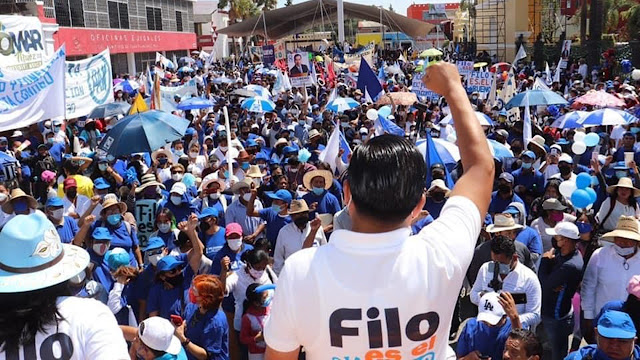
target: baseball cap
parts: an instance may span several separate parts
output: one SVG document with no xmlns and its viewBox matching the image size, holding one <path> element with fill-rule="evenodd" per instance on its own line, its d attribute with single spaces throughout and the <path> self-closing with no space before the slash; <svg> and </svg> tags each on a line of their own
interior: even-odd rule
<svg viewBox="0 0 640 360">
<path fill-rule="evenodd" d="M 520 214 L 520 210 L 514 206 L 509 206 L 502 212 L 505 213 L 506 213 L 514 215 Z"/>
<path fill-rule="evenodd" d="M 180 182 L 176 182 L 171 188 L 170 193 L 175 193 L 183 196 L 186 191 L 186 186 L 184 183 Z"/>
<path fill-rule="evenodd" d="M 174 328 L 170 321 L 159 316 L 155 316 L 146 319 L 141 322 L 138 327 L 138 335 L 140 340 L 148 347 L 154 350 L 165 352 L 172 355 L 178 355 L 180 352 L 182 347 L 180 341 L 174 334 Z"/>
<path fill-rule="evenodd" d="M 633 322 L 630 316 L 626 313 L 620 311 L 608 310 L 599 318 L 597 326 L 598 334 L 606 338 L 615 339 L 633 339 L 636 335 L 636 330 Z"/>
<path fill-rule="evenodd" d="M 503 308 L 498 301 L 499 297 L 498 293 L 494 292 L 488 292 L 482 296 L 478 304 L 478 308 L 479 312 L 477 316 L 477 320 L 486 322 L 491 325 L 496 325 L 502 318 L 506 314 Z"/>
<path fill-rule="evenodd" d="M 110 241 L 112 237 L 107 228 L 103 227 L 96 227 L 93 232 L 91 237 L 95 240 L 108 240 Z"/>
<path fill-rule="evenodd" d="M 225 225 L 225 236 L 227 237 L 233 234 L 240 235 L 241 237 L 243 233 L 241 225 L 237 223 L 230 223 Z"/>
<path fill-rule="evenodd" d="M 532 151 L 528 150 L 526 151 L 521 155 L 524 156 L 525 156 L 531 159 L 536 159 L 535 153 Z"/>
<path fill-rule="evenodd" d="M 565 162 L 571 164 L 573 164 L 573 160 L 571 156 L 569 154 L 565 153 L 564 153 L 559 157 L 558 162 Z"/>
<path fill-rule="evenodd" d="M 203 210 L 198 217 L 199 220 L 205 219 L 205 218 L 213 216 L 214 217 L 218 217 L 219 213 L 217 209 L 212 207 L 208 207 Z"/>
<path fill-rule="evenodd" d="M 156 268 L 158 272 L 169 271 L 174 269 L 185 264 L 183 261 L 179 261 L 176 257 L 172 256 L 165 256 L 160 259 L 157 264 Z"/>
<path fill-rule="evenodd" d="M 99 190 L 108 189 L 110 186 L 106 181 L 105 179 L 100 177 L 94 180 L 94 187 Z"/>
<path fill-rule="evenodd" d="M 499 179 L 500 179 L 504 180 L 510 183 L 512 183 L 514 182 L 514 178 L 510 173 L 504 172 L 500 174 Z"/>
<path fill-rule="evenodd" d="M 129 254 L 123 248 L 117 247 L 108 251 L 105 255 L 105 260 L 111 271 L 116 271 L 119 267 L 129 265 L 130 261 Z"/>
<path fill-rule="evenodd" d="M 558 199 L 554 198 L 549 198 L 543 202 L 542 206 L 544 210 L 557 210 L 562 211 L 566 209 L 566 205 L 565 207 Z"/>
<path fill-rule="evenodd" d="M 64 187 L 64 189 L 67 189 L 73 187 L 77 187 L 77 183 L 75 179 L 75 178 L 70 177 L 70 178 L 65 179 L 63 183 Z"/>
<path fill-rule="evenodd" d="M 275 192 L 265 192 L 266 195 L 271 199 L 284 201 L 288 204 L 290 204 L 292 200 L 292 197 L 290 192 L 284 189 L 281 189 Z"/>
<path fill-rule="evenodd" d="M 161 237 L 156 236 L 152 236 L 154 237 L 150 237 L 147 243 L 147 246 L 142 249 L 142 251 L 146 251 L 154 249 L 159 249 L 165 247 L 165 244 Z"/>
<path fill-rule="evenodd" d="M 62 199 L 58 197 L 53 197 L 48 199 L 45 205 L 46 208 L 53 207 L 63 207 L 64 205 Z"/>
<path fill-rule="evenodd" d="M 549 228 L 545 230 L 546 234 L 553 236 L 558 235 L 575 240 L 579 239 L 580 234 L 578 228 L 574 223 L 568 222 L 558 222 L 554 228 Z"/>
</svg>

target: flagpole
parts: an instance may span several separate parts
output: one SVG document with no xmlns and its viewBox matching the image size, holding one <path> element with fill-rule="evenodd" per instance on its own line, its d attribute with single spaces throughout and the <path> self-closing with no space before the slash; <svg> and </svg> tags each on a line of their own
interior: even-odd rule
<svg viewBox="0 0 640 360">
<path fill-rule="evenodd" d="M 345 39 L 344 28 L 344 11 L 343 0 L 337 0 L 337 11 L 338 33 L 338 40 L 340 44 L 340 48 L 341 46 L 343 49 Z"/>
</svg>

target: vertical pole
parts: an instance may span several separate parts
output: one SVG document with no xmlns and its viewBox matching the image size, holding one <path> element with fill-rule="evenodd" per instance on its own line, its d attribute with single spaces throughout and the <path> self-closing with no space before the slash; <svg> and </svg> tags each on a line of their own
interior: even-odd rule
<svg viewBox="0 0 640 360">
<path fill-rule="evenodd" d="M 337 0 L 337 11 L 338 33 L 338 40 L 341 48 L 344 44 L 345 39 L 344 28 L 344 11 L 343 0 Z"/>
</svg>

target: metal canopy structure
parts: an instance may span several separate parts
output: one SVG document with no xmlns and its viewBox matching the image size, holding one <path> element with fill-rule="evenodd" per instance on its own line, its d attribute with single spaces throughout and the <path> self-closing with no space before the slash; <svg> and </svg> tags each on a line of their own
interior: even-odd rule
<svg viewBox="0 0 640 360">
<path fill-rule="evenodd" d="M 257 35 L 270 39 L 278 39 L 292 34 L 301 33 L 308 29 L 325 21 L 335 22 L 337 18 L 338 6 L 336 0 L 312 0 L 305 2 L 265 12 L 259 15 L 229 26 L 217 31 L 229 36 L 238 37 Z M 401 32 L 415 38 L 419 37 L 423 38 L 431 31 L 434 25 L 398 14 L 378 7 L 344 2 L 344 14 L 346 18 L 354 18 L 379 22 L 393 30 Z"/>
</svg>

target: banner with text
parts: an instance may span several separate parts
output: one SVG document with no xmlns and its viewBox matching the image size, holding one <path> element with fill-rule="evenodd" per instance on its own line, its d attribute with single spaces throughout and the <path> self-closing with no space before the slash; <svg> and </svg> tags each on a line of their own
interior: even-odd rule
<svg viewBox="0 0 640 360">
<path fill-rule="evenodd" d="M 274 45 L 264 45 L 262 48 L 263 59 L 263 63 L 268 66 L 273 64 L 275 61 Z"/>
<path fill-rule="evenodd" d="M 493 80 L 493 73 L 486 71 L 472 71 L 470 75 L 467 79 L 467 92 L 471 93 L 478 92 L 480 98 L 486 98 L 490 92 Z"/>
<path fill-rule="evenodd" d="M 375 46 L 374 44 L 369 44 L 357 52 L 353 54 L 344 54 L 344 58 L 345 62 L 344 63 L 334 62 L 334 65 L 342 69 L 348 68 L 351 65 L 355 65 L 359 67 L 360 63 L 360 56 L 364 57 L 365 61 L 373 68 L 375 64 L 373 58 L 374 54 Z"/>
<path fill-rule="evenodd" d="M 422 81 L 422 74 L 416 74 L 413 78 L 411 91 L 417 95 L 418 100 L 422 102 L 424 100 L 421 98 L 425 98 L 428 100 L 434 101 L 438 101 L 440 97 L 438 94 L 430 90 L 426 87 Z"/>
<path fill-rule="evenodd" d="M 0 15 L 0 69 L 8 69 L 20 71 L 32 70 L 41 67 L 46 60 L 47 56 L 44 47 L 44 37 L 42 25 L 38 18 L 33 16 Z"/>
<path fill-rule="evenodd" d="M 150 235 L 154 232 L 155 220 L 157 208 L 157 201 L 150 199 L 143 199 L 141 200 L 137 200 L 135 204 L 135 217 L 137 224 L 137 236 L 141 247 L 145 247 L 148 243 Z"/>
<path fill-rule="evenodd" d="M 172 87 L 160 86 L 161 96 L 169 100 L 174 101 L 175 96 L 183 97 L 187 95 L 197 96 L 197 85 L 195 79 L 191 79 L 185 84 L 180 86 Z"/>
<path fill-rule="evenodd" d="M 276 61 L 277 60 L 286 60 L 286 47 L 284 41 L 280 40 L 282 41 L 277 41 L 274 46 L 274 51 Z"/>
<path fill-rule="evenodd" d="M 68 119 L 86 116 L 97 106 L 112 102 L 114 101 L 112 71 L 110 59 L 109 48 L 99 54 L 91 58 L 78 61 L 67 61 L 66 66 L 67 70 L 66 75 L 66 88 L 65 92 L 66 100 L 66 118 Z"/>
<path fill-rule="evenodd" d="M 4 69 L 0 69 L 0 131 L 10 130 L 25 127 L 46 119 L 63 119 L 65 115 L 65 47 L 63 46 L 53 54 L 52 58 L 48 59 L 42 67 L 29 71 L 19 71 Z"/>
<path fill-rule="evenodd" d="M 470 75 L 473 71 L 473 65 L 474 65 L 473 61 L 457 61 L 456 63 L 458 70 L 459 74 L 466 77 Z"/>
</svg>

